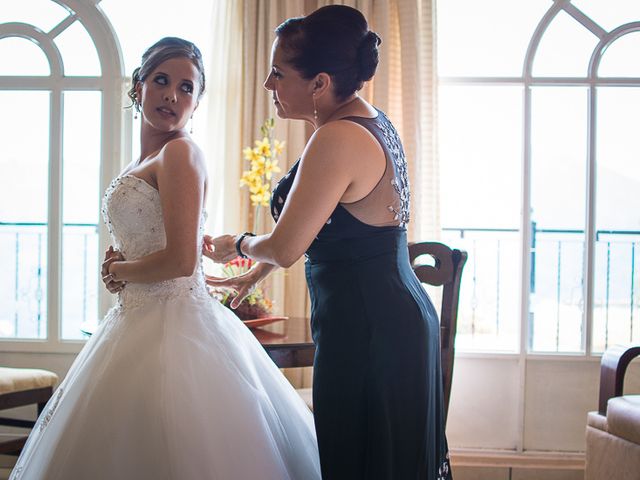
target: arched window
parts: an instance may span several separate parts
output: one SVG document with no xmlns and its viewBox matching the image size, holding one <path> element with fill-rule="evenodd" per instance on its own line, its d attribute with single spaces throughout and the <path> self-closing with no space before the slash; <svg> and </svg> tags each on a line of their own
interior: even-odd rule
<svg viewBox="0 0 640 480">
<path fill-rule="evenodd" d="M 122 109 L 123 62 L 116 36 L 109 22 L 96 2 L 76 0 L 31 0 L 23 2 L 4 2 L 0 16 L 0 97 L 3 113 L 0 117 L 0 247 L 3 251 L 0 263 L 0 330 L 4 350 L 24 348 L 26 341 L 35 349 L 78 350 L 73 341 L 82 338 L 80 327 L 83 322 L 95 322 L 111 302 L 100 285 L 99 270 L 101 254 L 107 242 L 107 234 L 99 217 L 101 197 L 109 182 L 119 170 L 122 145 Z"/>
<path fill-rule="evenodd" d="M 444 241 L 467 249 L 470 255 L 463 281 L 458 334 L 458 349 L 509 352 L 600 353 L 609 345 L 640 340 L 640 249 L 640 165 L 638 161 L 640 113 L 640 1 L 541 0 L 529 2 L 455 0 L 438 2 L 438 58 L 440 98 L 440 145 Z"/>
</svg>

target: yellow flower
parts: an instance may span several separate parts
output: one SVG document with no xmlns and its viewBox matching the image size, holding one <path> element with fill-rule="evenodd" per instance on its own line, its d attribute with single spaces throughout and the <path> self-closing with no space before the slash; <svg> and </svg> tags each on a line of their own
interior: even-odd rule
<svg viewBox="0 0 640 480">
<path fill-rule="evenodd" d="M 276 155 L 278 155 L 282 154 L 285 144 L 285 142 L 281 142 L 277 140 L 274 140 L 274 149 L 276 153 Z"/>
<path fill-rule="evenodd" d="M 270 157 L 272 156 L 271 151 L 271 147 L 270 142 L 268 137 L 264 137 L 262 141 L 258 141 L 258 140 L 255 141 L 256 149 L 259 154 L 260 155 L 264 157 Z"/>
<path fill-rule="evenodd" d="M 261 156 L 262 160 L 261 161 L 253 162 L 251 166 L 251 170 L 252 174 L 262 177 L 265 173 L 265 169 L 266 161 Z"/>
<path fill-rule="evenodd" d="M 244 159 L 248 160 L 252 162 L 256 161 L 261 157 L 260 152 L 257 148 L 252 148 L 248 147 L 243 150 Z"/>
<path fill-rule="evenodd" d="M 242 176 L 240 180 L 240 186 L 247 185 L 251 189 L 257 184 L 262 182 L 262 178 L 251 171 L 245 171 Z"/>
<path fill-rule="evenodd" d="M 253 205 L 255 206 L 259 205 L 266 206 L 269 204 L 269 198 L 270 198 L 268 185 L 262 184 L 255 189 L 252 189 L 250 199 Z"/>
<path fill-rule="evenodd" d="M 240 181 L 240 187 L 248 187 L 250 195 L 250 199 L 253 206 L 268 206 L 271 194 L 271 182 L 273 174 L 281 171 L 276 157 L 283 153 L 285 143 L 274 139 L 272 135 L 275 124 L 274 120 L 271 118 L 266 120 L 260 128 L 262 140 L 255 140 L 254 147 L 247 147 L 242 150 L 244 159 L 249 161 L 249 169 L 243 172 Z"/>
<path fill-rule="evenodd" d="M 278 165 L 278 160 L 266 160 L 264 168 L 265 174 L 267 180 L 271 180 L 272 176 L 273 173 L 277 173 L 281 171 L 281 170 Z"/>
</svg>

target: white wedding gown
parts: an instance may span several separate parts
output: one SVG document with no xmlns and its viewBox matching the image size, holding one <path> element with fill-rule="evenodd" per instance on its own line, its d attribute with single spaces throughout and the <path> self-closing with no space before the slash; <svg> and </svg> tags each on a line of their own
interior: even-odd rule
<svg viewBox="0 0 640 480">
<path fill-rule="evenodd" d="M 208 480 L 311 480 L 321 478 L 312 414 L 251 333 L 236 316 L 208 294 L 201 265 L 193 276 L 152 284 L 128 284 L 119 295 L 118 305 L 111 309 L 81 352 L 38 420 L 10 478 L 14 479 L 111 480 Z M 102 211 L 116 246 L 128 260 L 141 257 L 165 247 L 165 234 L 158 191 L 138 177 L 125 175 L 114 180 L 105 195 Z"/>
</svg>

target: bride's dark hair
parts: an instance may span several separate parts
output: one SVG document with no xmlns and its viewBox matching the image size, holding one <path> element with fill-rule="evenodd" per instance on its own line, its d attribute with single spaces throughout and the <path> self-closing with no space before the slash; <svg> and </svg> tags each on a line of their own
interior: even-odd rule
<svg viewBox="0 0 640 480">
<path fill-rule="evenodd" d="M 146 50 L 142 57 L 141 65 L 135 69 L 132 75 L 132 85 L 128 93 L 129 98 L 133 101 L 131 106 L 140 112 L 140 104 L 136 94 L 136 86 L 138 82 L 144 82 L 148 75 L 156 69 L 162 63 L 172 58 L 182 57 L 191 60 L 196 67 L 199 73 L 199 87 L 198 98 L 204 93 L 205 87 L 205 78 L 203 62 L 201 53 L 197 46 L 191 42 L 177 37 L 164 37 Z"/>
<path fill-rule="evenodd" d="M 324 6 L 305 17 L 290 18 L 277 27 L 275 31 L 289 63 L 306 79 L 310 79 L 319 73 L 324 72 L 331 75 L 335 94 L 340 98 L 346 98 L 363 87 L 364 82 L 372 78 L 375 73 L 379 59 L 378 47 L 381 43 L 380 37 L 374 32 L 369 30 L 365 17 L 356 9 L 341 5 Z"/>
</svg>

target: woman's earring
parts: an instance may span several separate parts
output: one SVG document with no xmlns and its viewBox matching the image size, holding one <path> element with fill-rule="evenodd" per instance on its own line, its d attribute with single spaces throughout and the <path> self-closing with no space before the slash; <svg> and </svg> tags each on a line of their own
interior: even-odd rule
<svg viewBox="0 0 640 480">
<path fill-rule="evenodd" d="M 313 95 L 312 98 L 313 98 L 314 112 L 313 111 L 314 116 L 314 120 L 316 121 L 318 120 L 318 116 L 316 100 L 315 95 Z"/>
<path fill-rule="evenodd" d="M 190 134 L 193 134 L 194 131 L 193 126 L 193 116 L 191 116 L 190 119 L 191 120 L 190 125 Z"/>
</svg>

